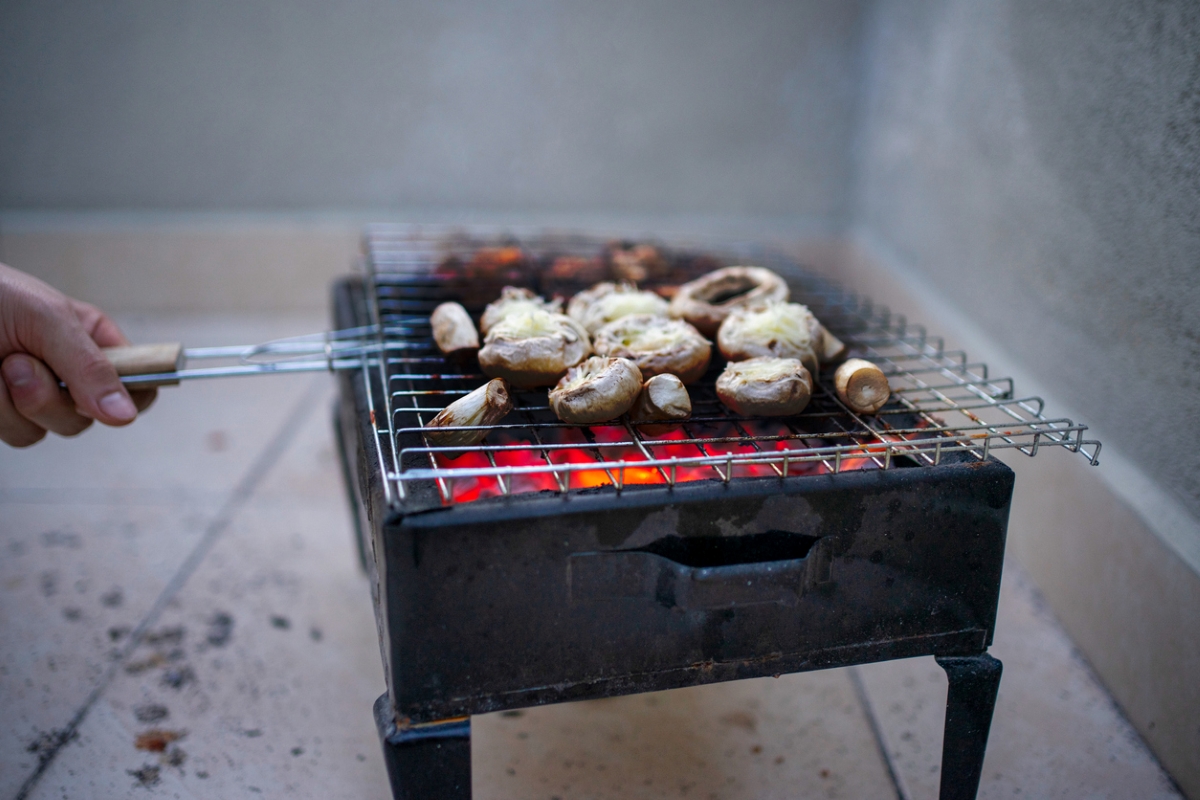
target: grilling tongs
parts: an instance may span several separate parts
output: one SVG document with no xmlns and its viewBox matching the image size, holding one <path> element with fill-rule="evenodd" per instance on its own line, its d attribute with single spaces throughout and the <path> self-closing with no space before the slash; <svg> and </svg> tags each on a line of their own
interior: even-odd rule
<svg viewBox="0 0 1200 800">
<path fill-rule="evenodd" d="M 185 349 L 180 343 L 134 345 L 104 349 L 104 353 L 114 365 L 124 384 L 132 389 L 174 385 L 189 379 L 360 368 L 387 353 L 417 348 L 427 351 L 428 345 L 400 340 L 398 336 L 412 332 L 406 329 L 374 326 L 354 328 L 276 340 L 260 344 Z M 435 363 L 443 361 L 434 355 L 421 357 L 388 356 L 389 361 L 409 363 Z M 193 361 L 217 361 L 231 362 L 215 366 L 191 367 Z"/>
</svg>

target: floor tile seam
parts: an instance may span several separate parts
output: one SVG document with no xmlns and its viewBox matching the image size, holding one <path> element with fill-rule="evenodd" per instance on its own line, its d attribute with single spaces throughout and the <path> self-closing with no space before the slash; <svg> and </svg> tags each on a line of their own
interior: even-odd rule
<svg viewBox="0 0 1200 800">
<path fill-rule="evenodd" d="M 39 486 L 34 483 L 27 486 L 8 486 L 0 487 L 0 500 L 21 499 L 30 495 L 50 495 L 86 499 L 96 498 L 101 499 L 120 497 L 156 497 L 173 499 L 178 498 L 227 498 L 233 487 L 198 489 L 194 483 L 190 485 L 157 486 Z"/>
<path fill-rule="evenodd" d="M 23 487 L 0 488 L 0 505 L 56 505 L 60 506 L 81 505 L 166 506 L 205 505 L 220 505 L 230 494 L 232 487 L 216 490 L 197 492 L 128 489 Z"/>
<path fill-rule="evenodd" d="M 25 501 L 0 498 L 0 507 L 30 506 L 60 508 L 82 507 L 97 508 L 166 509 L 219 509 L 223 504 L 221 499 L 214 497 L 205 500 L 157 501 L 142 501 L 119 499 L 88 501 L 69 500 L 63 501 L 37 500 Z"/>
<path fill-rule="evenodd" d="M 256 490 L 293 441 L 315 406 L 319 405 L 316 400 L 326 387 L 320 376 L 314 379 L 290 411 L 277 431 L 232 489 L 224 503 L 205 528 L 204 534 L 192 549 L 108 666 L 103 676 L 65 727 L 57 732 L 57 745 L 40 760 L 38 765 L 18 791 L 14 800 L 26 800 L 65 745 L 74 739 L 87 714 L 108 688 L 141 640 L 147 630 L 155 624 L 172 599 L 176 596 L 209 553 L 221 535 L 229 528 L 238 512 L 245 506 Z"/>
<path fill-rule="evenodd" d="M 852 666 L 847 668 L 848 675 L 875 743 L 878 754 L 884 765 L 897 800 L 911 800 L 911 796 L 889 751 L 884 732 L 858 667 Z"/>
<path fill-rule="evenodd" d="M 223 500 L 214 497 L 203 501 L 155 502 L 144 502 L 116 499 L 106 501 L 82 502 L 71 500 L 57 502 L 45 501 L 34 501 L 28 502 L 8 500 L 0 497 L 0 507 L 30 506 L 66 508 L 73 507 L 139 509 L 218 510 L 226 504 Z M 331 502 L 345 502 L 344 493 L 333 497 L 315 496 L 309 493 L 272 490 L 268 495 L 256 495 L 246 505 L 252 507 L 302 506 L 317 507 L 328 507 Z"/>
<path fill-rule="evenodd" d="M 1013 579 L 1012 591 L 1026 593 L 1032 615 L 1039 624 L 1046 626 L 1057 639 L 1066 643 L 1068 659 L 1098 693 L 1116 719 L 1118 726 L 1123 727 L 1121 734 L 1134 738 L 1149 760 L 1153 762 L 1172 789 L 1181 798 L 1187 797 L 1179 783 L 1162 762 L 1158 754 L 1134 724 L 1126 710 L 1110 690 L 1086 654 L 1068 633 L 1026 569 L 1015 560 L 1005 559 L 1005 579 Z"/>
</svg>

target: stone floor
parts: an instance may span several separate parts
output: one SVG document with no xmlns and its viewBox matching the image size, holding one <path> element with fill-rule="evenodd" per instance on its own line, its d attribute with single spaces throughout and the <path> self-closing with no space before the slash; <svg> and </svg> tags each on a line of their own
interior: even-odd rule
<svg viewBox="0 0 1200 800">
<path fill-rule="evenodd" d="M 358 568 L 328 424 L 334 388 L 327 375 L 201 381 L 165 390 L 153 410 L 127 430 L 93 429 L 74 441 L 51 439 L 30 450 L 0 452 L 0 798 L 381 798 L 389 793 L 369 708 L 384 684 L 366 580 Z M 935 798 L 946 678 L 930 658 L 484 716 L 473 720 L 474 792 L 482 800 L 618 798 Z M 983 798 L 1168 798 L 1181 796 L 1061 631 L 1017 564 L 1007 566 L 994 653 L 1006 664 L 980 794 Z M 135 341 L 182 338 L 188 345 L 239 343 L 322 329 L 322 317 L 227 318 L 121 320 Z"/>
</svg>

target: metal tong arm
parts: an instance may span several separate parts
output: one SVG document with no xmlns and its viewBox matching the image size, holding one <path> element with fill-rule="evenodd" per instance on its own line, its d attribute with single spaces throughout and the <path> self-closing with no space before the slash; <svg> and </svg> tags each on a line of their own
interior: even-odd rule
<svg viewBox="0 0 1200 800">
<path fill-rule="evenodd" d="M 103 350 L 128 388 L 135 389 L 179 384 L 182 379 L 252 375 L 287 372 L 331 371 L 361 367 L 365 356 L 391 351 L 423 347 L 418 344 L 402 341 L 396 336 L 414 333 L 410 325 L 429 324 L 424 320 L 407 320 L 403 327 L 390 326 L 381 330 L 375 325 L 277 340 L 261 344 L 184 349 L 179 342 L 107 348 Z M 211 367 L 185 368 L 191 361 L 222 360 L 237 362 Z"/>
</svg>

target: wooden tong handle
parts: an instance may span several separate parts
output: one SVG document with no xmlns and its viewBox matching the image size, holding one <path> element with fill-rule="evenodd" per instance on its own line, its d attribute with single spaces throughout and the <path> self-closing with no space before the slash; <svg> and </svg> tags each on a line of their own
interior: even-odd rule
<svg viewBox="0 0 1200 800">
<path fill-rule="evenodd" d="M 181 343 L 162 343 L 103 348 L 104 354 L 115 367 L 119 376 L 132 376 L 170 373 L 174 373 L 182 368 L 184 361 L 183 347 Z M 160 378 L 146 381 L 124 381 L 127 389 L 139 389 L 178 384 L 179 378 Z"/>
</svg>

